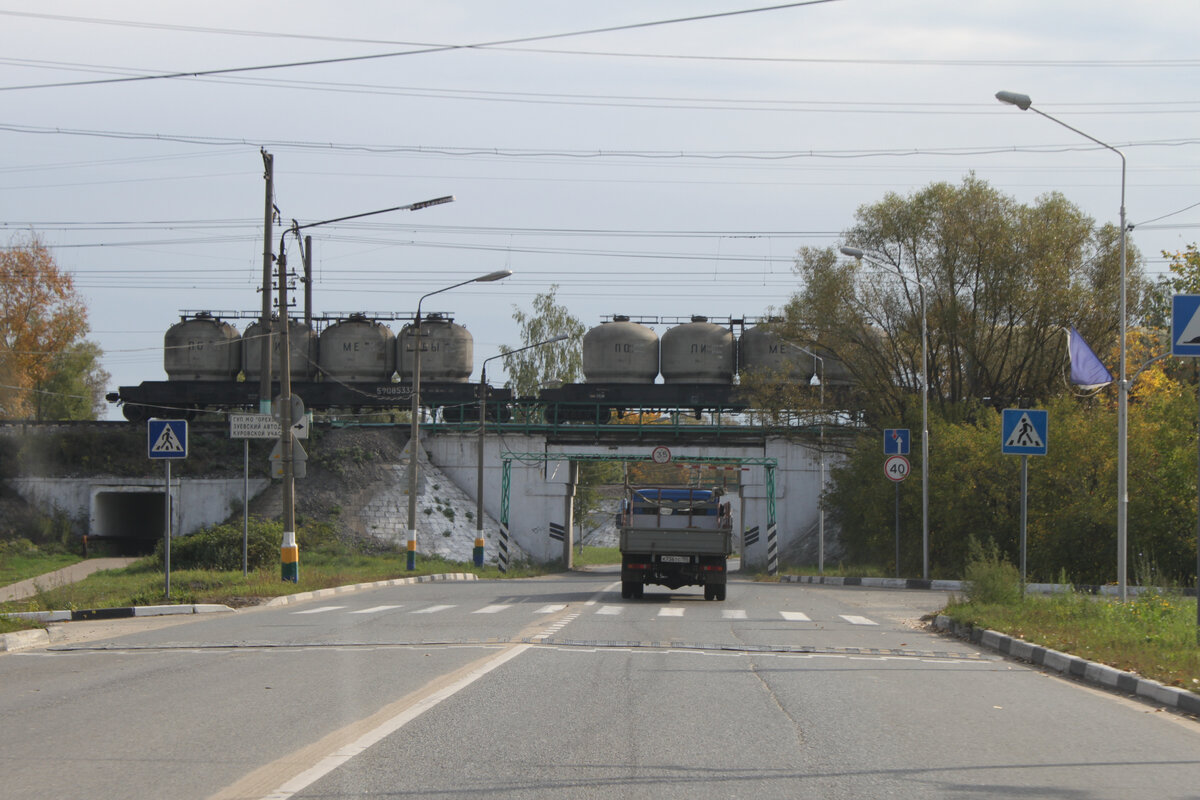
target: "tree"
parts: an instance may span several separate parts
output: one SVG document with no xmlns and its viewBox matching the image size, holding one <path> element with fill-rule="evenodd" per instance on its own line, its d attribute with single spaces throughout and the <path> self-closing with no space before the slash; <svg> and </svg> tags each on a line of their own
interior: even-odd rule
<svg viewBox="0 0 1200 800">
<path fill-rule="evenodd" d="M 921 390 L 922 288 L 928 332 L 929 402 L 944 412 L 973 398 L 995 407 L 1037 402 L 1063 392 L 1064 329 L 1073 324 L 1097 350 L 1115 344 L 1119 330 L 1119 232 L 1113 225 L 1099 225 L 1056 192 L 1039 198 L 1033 205 L 1021 205 L 970 174 L 958 185 L 938 182 L 906 198 L 892 193 L 876 204 L 860 208 L 844 239 L 875 260 L 850 261 L 830 249 L 801 249 L 795 267 L 805 286 L 789 303 L 781 332 L 788 339 L 826 348 L 850 374 L 857 387 L 857 401 L 874 417 L 896 418 Z M 1140 314 L 1145 293 L 1137 250 L 1128 250 L 1130 308 Z"/>
<path fill-rule="evenodd" d="M 84 339 L 88 331 L 86 306 L 76 292 L 70 275 L 60 270 L 45 245 L 35 234 L 24 238 L 14 238 L 6 248 L 0 250 L 0 418 L 75 419 L 94 419 L 102 405 L 102 390 L 109 376 L 99 367 L 100 348 Z"/>
<path fill-rule="evenodd" d="M 555 294 L 559 285 L 552 284 L 548 292 L 539 294 L 534 298 L 531 311 L 527 312 L 515 306 L 513 318 L 521 327 L 521 345 L 512 348 L 502 344 L 500 348 L 509 377 L 508 384 L 521 397 L 535 396 L 539 387 L 551 382 L 576 383 L 582 376 L 582 342 L 585 326 L 564 307 L 556 303 Z M 536 347 L 530 346 L 564 334 L 569 338 L 562 342 Z M 518 353 L 523 346 L 530 348 Z"/>
</svg>

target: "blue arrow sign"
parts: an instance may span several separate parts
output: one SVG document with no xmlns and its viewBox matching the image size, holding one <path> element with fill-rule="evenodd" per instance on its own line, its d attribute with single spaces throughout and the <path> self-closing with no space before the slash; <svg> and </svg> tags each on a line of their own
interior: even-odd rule
<svg viewBox="0 0 1200 800">
<path fill-rule="evenodd" d="M 176 420 L 150 419 L 148 423 L 148 454 L 150 459 L 183 459 L 187 458 L 188 438 L 188 426 L 186 420 Z"/>
<path fill-rule="evenodd" d="M 1175 295 L 1172 299 L 1171 344 L 1171 355 L 1179 357 L 1200 357 L 1200 295 Z"/>
<path fill-rule="evenodd" d="M 1002 453 L 1007 454 L 1032 455 L 1046 455 L 1048 446 L 1048 412 L 1044 410 L 1016 409 L 1004 409 L 1002 419 Z"/>
<path fill-rule="evenodd" d="M 884 455 L 908 455 L 910 451 L 910 429 L 884 429 Z"/>
</svg>

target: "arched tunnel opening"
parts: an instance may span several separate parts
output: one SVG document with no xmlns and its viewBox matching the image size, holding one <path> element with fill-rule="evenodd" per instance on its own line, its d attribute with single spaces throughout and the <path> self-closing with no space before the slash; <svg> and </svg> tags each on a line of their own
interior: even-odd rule
<svg viewBox="0 0 1200 800">
<path fill-rule="evenodd" d="M 165 495 L 162 489 L 155 490 L 148 487 L 131 490 L 98 490 L 93 494 L 89 539 L 97 544 L 104 543 L 117 555 L 128 556 L 140 556 L 152 553 L 156 544 L 162 540 L 165 530 Z"/>
</svg>

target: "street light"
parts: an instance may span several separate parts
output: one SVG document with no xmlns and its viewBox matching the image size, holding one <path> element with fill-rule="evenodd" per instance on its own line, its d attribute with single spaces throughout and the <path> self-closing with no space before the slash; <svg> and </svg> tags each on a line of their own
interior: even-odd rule
<svg viewBox="0 0 1200 800">
<path fill-rule="evenodd" d="M 282 491 L 283 537 L 281 548 L 281 576 L 284 581 L 299 582 L 299 556 L 295 533 L 294 453 L 291 382 L 290 375 L 290 342 L 287 288 L 286 235 L 291 232 L 298 241 L 300 231 L 308 228 L 401 210 L 418 210 L 455 201 L 451 195 L 410 204 L 314 222 L 301 225 L 294 219 L 290 228 L 284 230 L 280 237 L 278 262 L 279 272 L 279 316 L 282 327 L 280 345 L 281 353 L 280 376 L 280 442 Z M 270 387 L 270 320 L 266 313 L 268 303 L 264 299 L 264 347 L 261 368 L 265 387 Z M 260 402 L 270 403 L 269 391 L 260 395 Z M 270 222 L 271 198 L 268 191 L 268 223 Z M 270 156 L 264 153 L 270 175 Z M 304 254 L 306 263 L 309 255 Z"/>
<path fill-rule="evenodd" d="M 790 340 L 781 340 L 789 345 L 812 357 L 818 369 L 811 377 L 809 383 L 813 387 L 820 387 L 819 394 L 819 402 L 822 412 L 822 420 L 820 430 L 820 443 L 819 458 L 820 480 L 818 500 L 818 573 L 823 575 L 824 549 L 825 536 L 823 494 L 825 486 L 824 413 L 824 358 L 810 350 Z"/>
<path fill-rule="evenodd" d="M 483 493 L 485 423 L 487 386 L 486 375 L 486 366 L 488 362 L 540 346 L 565 340 L 571 337 L 567 334 L 561 334 L 554 337 L 484 359 L 481 366 L 481 374 L 479 392 L 479 431 L 477 445 L 477 480 L 476 537 L 474 553 L 474 564 L 478 567 L 483 566 L 484 539 L 483 534 Z"/>
<path fill-rule="evenodd" d="M 1127 600 L 1127 519 L 1128 497 L 1127 477 L 1128 447 L 1128 402 L 1129 382 L 1127 378 L 1127 289 L 1126 248 L 1127 228 L 1125 203 L 1126 183 L 1126 158 L 1120 150 L 1032 106 L 1031 98 L 1027 95 L 1008 91 L 1001 91 L 994 94 L 997 100 L 1024 110 L 1030 110 L 1116 154 L 1121 159 L 1121 183 L 1119 216 L 1120 232 L 1120 321 L 1118 403 L 1117 550 L 1118 593 L 1121 603 Z"/>
<path fill-rule="evenodd" d="M 416 570 L 416 504 L 419 440 L 419 403 L 421 360 L 421 305 L 426 298 L 472 283 L 499 281 L 513 274 L 511 269 L 503 269 L 451 285 L 423 295 L 418 301 L 414 326 L 415 333 L 411 401 L 410 452 L 408 482 L 408 518 L 409 538 L 407 544 L 407 570 Z"/>
<path fill-rule="evenodd" d="M 914 268 L 918 269 L 915 281 L 918 288 L 921 319 L 922 423 L 922 578 L 929 581 L 930 575 L 929 552 L 929 513 L 928 443 L 929 437 L 928 410 L 928 330 L 925 300 L 925 285 L 920 279 L 919 269 L 914 256 Z M 843 254 L 860 260 L 865 260 L 885 268 L 889 267 L 884 262 L 869 256 L 862 249 L 844 246 L 839 249 Z M 906 284 L 909 280 L 898 267 L 896 273 Z"/>
</svg>

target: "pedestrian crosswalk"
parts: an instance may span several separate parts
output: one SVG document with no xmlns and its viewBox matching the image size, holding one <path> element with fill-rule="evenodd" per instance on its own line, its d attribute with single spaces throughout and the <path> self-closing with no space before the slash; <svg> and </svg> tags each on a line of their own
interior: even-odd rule
<svg viewBox="0 0 1200 800">
<path fill-rule="evenodd" d="M 819 615 L 815 618 L 804 612 L 793 610 L 779 609 L 768 611 L 718 607 L 708 603 L 691 605 L 632 604 L 608 605 L 585 604 L 578 607 L 580 615 L 593 614 L 600 617 L 672 618 L 776 621 L 827 625 L 843 623 L 855 626 L 879 626 L 878 622 L 863 616 L 850 614 Z M 567 604 L 558 603 L 544 604 L 518 602 L 486 604 L 476 608 L 464 607 L 457 604 L 388 604 L 357 608 L 347 605 L 325 605 L 293 611 L 293 615 L 316 615 L 340 613 L 359 616 L 379 615 L 389 613 L 416 615 L 434 615 L 459 609 L 461 613 L 476 615 L 500 615 L 510 613 L 544 615 L 555 614 L 568 608 Z"/>
</svg>

